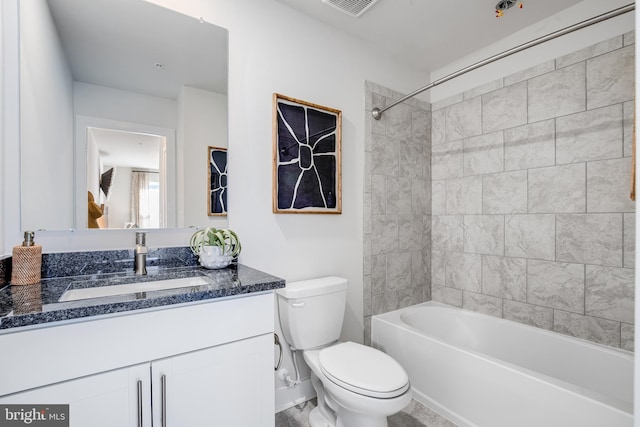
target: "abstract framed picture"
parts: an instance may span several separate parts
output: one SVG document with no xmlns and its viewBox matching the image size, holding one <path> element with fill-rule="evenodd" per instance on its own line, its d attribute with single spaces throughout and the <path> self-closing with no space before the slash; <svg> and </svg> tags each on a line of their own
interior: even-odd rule
<svg viewBox="0 0 640 427">
<path fill-rule="evenodd" d="M 342 114 L 340 110 L 325 107 L 275 93 L 273 97 L 273 213 L 311 213 L 340 214 L 342 193 L 341 180 L 341 124 Z"/>
<path fill-rule="evenodd" d="M 207 197 L 208 213 L 209 216 L 223 216 L 227 215 L 227 149 L 218 147 L 208 146 L 208 166 L 209 172 L 208 177 L 208 193 Z"/>
</svg>

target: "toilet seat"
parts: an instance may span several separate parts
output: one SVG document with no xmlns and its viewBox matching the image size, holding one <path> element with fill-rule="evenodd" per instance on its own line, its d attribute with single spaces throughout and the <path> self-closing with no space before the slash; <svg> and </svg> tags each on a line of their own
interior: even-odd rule
<svg viewBox="0 0 640 427">
<path fill-rule="evenodd" d="M 343 388 L 362 395 L 377 398 L 394 398 L 406 392 L 410 386 L 407 374 L 399 363 L 383 352 L 367 346 L 351 342 L 344 342 L 322 349 L 318 356 L 320 370 L 330 381 Z"/>
</svg>

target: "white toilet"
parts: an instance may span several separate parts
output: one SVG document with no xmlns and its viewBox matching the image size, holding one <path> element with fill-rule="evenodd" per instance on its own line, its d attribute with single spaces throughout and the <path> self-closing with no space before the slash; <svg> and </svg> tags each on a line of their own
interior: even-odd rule
<svg viewBox="0 0 640 427">
<path fill-rule="evenodd" d="M 367 346 L 351 342 L 338 342 L 342 327 L 346 303 L 347 280 L 339 277 L 326 277 L 304 281 L 287 283 L 286 288 L 277 290 L 280 320 L 285 339 L 294 350 L 303 350 L 304 358 L 312 371 L 311 380 L 317 395 L 318 406 L 312 410 L 309 420 L 312 427 L 387 427 L 387 416 L 397 413 L 411 402 L 411 390 L 407 374 L 400 364 L 383 352 Z"/>
</svg>

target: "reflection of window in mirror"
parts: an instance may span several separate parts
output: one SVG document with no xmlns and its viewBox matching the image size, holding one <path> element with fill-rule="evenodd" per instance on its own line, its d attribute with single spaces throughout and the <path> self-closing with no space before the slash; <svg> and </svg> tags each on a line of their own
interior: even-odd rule
<svg viewBox="0 0 640 427">
<path fill-rule="evenodd" d="M 163 227 L 165 223 L 163 204 L 166 200 L 161 183 L 166 172 L 162 154 L 166 145 L 166 138 L 162 136 L 118 130 L 90 127 L 87 133 L 87 183 L 88 191 L 98 195 L 96 203 L 104 205 L 103 214 L 97 222 L 98 228 L 156 228 Z"/>
</svg>

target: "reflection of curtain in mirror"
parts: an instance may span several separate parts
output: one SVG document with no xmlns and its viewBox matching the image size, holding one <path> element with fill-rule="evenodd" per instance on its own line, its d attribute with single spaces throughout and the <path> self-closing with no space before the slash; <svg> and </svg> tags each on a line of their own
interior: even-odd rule
<svg viewBox="0 0 640 427">
<path fill-rule="evenodd" d="M 134 171 L 131 176 L 131 202 L 130 221 L 136 226 L 140 228 L 150 228 L 150 213 L 151 209 L 149 185 L 149 173 Z"/>
</svg>

